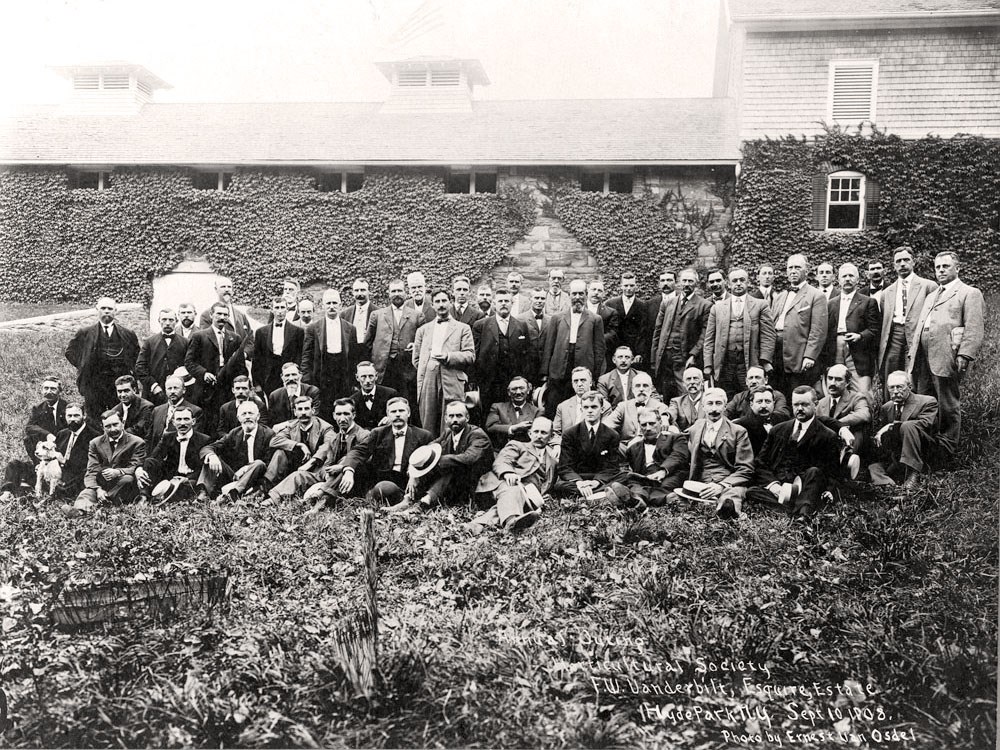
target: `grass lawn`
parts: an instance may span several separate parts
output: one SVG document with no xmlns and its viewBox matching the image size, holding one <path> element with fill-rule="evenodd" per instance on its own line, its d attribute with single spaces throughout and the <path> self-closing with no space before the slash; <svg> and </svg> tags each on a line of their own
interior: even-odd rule
<svg viewBox="0 0 1000 750">
<path fill-rule="evenodd" d="M 919 493 L 837 503 L 809 531 L 753 507 L 737 523 L 720 523 L 698 507 L 663 508 L 644 517 L 574 501 L 547 509 L 539 524 L 519 536 L 494 531 L 472 539 L 458 531 L 468 509 L 436 511 L 418 521 L 377 517 L 381 679 L 374 699 L 356 698 L 337 665 L 330 633 L 339 613 L 359 601 L 363 574 L 357 554 L 360 501 L 308 521 L 299 502 L 272 509 L 245 505 L 110 509 L 79 522 L 24 499 L 0 517 L 0 684 L 9 697 L 12 725 L 2 736 L 3 745 L 22 747 L 156 746 L 517 747 L 772 747 L 769 736 L 798 747 L 984 748 L 994 745 L 997 653 L 997 521 L 1000 312 L 990 305 L 981 362 L 964 387 L 964 443 L 953 472 L 937 474 Z M 48 615 L 59 590 L 81 582 L 152 575 L 169 567 L 229 571 L 234 588 L 229 612 L 190 613 L 168 623 L 127 624 L 70 635 L 54 629 Z M 23 421 L 42 375 L 54 369 L 74 381 L 61 352 L 67 338 L 7 334 L 0 341 L 0 457 L 18 455 Z"/>
<path fill-rule="evenodd" d="M 64 312 L 69 312 L 86 309 L 88 306 L 84 303 L 50 303 L 38 304 L 2 302 L 0 306 L 0 322 Z"/>
</svg>

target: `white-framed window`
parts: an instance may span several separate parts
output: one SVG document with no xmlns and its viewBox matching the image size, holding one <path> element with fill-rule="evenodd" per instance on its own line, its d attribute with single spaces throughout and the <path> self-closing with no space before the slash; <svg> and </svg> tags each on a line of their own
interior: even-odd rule
<svg viewBox="0 0 1000 750">
<path fill-rule="evenodd" d="M 317 176 L 315 182 L 316 189 L 321 192 L 336 192 L 347 193 L 361 190 L 364 184 L 364 171 L 345 171 L 343 172 L 334 172 L 324 173 Z"/>
<path fill-rule="evenodd" d="M 829 62 L 828 122 L 855 125 L 863 122 L 874 122 L 876 117 L 876 98 L 879 60 L 868 60 L 834 60 Z"/>
<path fill-rule="evenodd" d="M 811 228 L 818 231 L 841 232 L 852 232 L 877 228 L 879 223 L 879 209 L 880 187 L 877 181 L 870 176 L 857 171 L 834 168 L 829 172 L 823 172 L 813 177 L 812 212 Z"/>
<path fill-rule="evenodd" d="M 230 189 L 233 173 L 225 171 L 212 172 L 196 172 L 192 174 L 192 187 L 199 190 L 209 190 L 222 191 Z"/>
<path fill-rule="evenodd" d="M 78 190 L 99 190 L 101 191 L 110 189 L 112 182 L 112 174 L 110 170 L 75 170 L 70 173 L 70 178 L 69 182 L 71 189 Z"/>
<path fill-rule="evenodd" d="M 498 175 L 496 171 L 469 170 L 462 170 L 456 169 L 448 172 L 445 177 L 446 181 L 445 192 L 451 194 L 497 193 Z"/>
<path fill-rule="evenodd" d="M 616 193 L 631 194 L 633 187 L 633 174 L 629 171 L 604 171 L 582 170 L 580 176 L 580 189 L 584 192 L 599 192 L 603 194 Z"/>
</svg>

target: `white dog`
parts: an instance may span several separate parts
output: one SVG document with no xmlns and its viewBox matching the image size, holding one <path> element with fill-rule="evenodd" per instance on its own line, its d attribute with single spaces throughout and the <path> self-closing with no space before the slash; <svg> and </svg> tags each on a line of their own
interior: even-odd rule
<svg viewBox="0 0 1000 750">
<path fill-rule="evenodd" d="M 48 490 L 47 497 L 54 495 L 62 476 L 61 464 L 64 460 L 62 455 L 56 449 L 54 440 L 38 441 L 35 450 L 35 456 L 39 461 L 36 470 L 36 478 L 35 493 L 38 498 L 43 498 L 43 487 L 47 484 Z"/>
</svg>

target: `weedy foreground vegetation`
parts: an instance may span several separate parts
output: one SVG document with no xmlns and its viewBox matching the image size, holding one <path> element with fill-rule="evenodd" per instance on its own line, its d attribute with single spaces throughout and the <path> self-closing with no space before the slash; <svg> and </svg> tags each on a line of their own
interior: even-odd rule
<svg viewBox="0 0 1000 750">
<path fill-rule="evenodd" d="M 754 508 L 736 523 L 720 523 L 699 508 L 671 508 L 642 516 L 573 502 L 547 509 L 541 523 L 519 536 L 496 532 L 469 539 L 458 530 L 470 509 L 441 510 L 417 520 L 377 518 L 380 629 L 377 691 L 360 698 L 338 665 L 333 634 L 338 618 L 362 600 L 363 572 L 358 550 L 360 500 L 310 520 L 299 503 L 264 508 L 254 504 L 115 508 L 83 520 L 67 520 L 53 507 L 24 497 L 0 516 L 0 685 L 10 699 L 10 718 L 0 743 L 12 747 L 210 746 L 299 747 L 744 747 L 756 746 L 851 747 L 981 748 L 994 746 L 996 709 L 998 446 L 1000 442 L 1000 313 L 993 303 L 981 360 L 963 387 L 964 445 L 950 473 L 938 473 L 917 493 L 840 500 L 809 530 Z M 92 582 L 152 578 L 179 571 L 222 571 L 233 586 L 230 606 L 189 610 L 172 620 L 125 622 L 71 634 L 54 626 L 51 614 L 62 592 Z M 62 356 L 66 336 L 0 335 L 0 458 L 19 456 L 24 419 L 44 373 L 59 372 L 73 394 L 74 375 Z"/>
</svg>

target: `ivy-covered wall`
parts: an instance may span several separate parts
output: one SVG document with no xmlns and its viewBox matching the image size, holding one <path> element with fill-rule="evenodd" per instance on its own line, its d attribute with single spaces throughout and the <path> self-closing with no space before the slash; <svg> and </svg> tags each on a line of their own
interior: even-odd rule
<svg viewBox="0 0 1000 750">
<path fill-rule="evenodd" d="M 836 266 L 849 260 L 866 269 L 868 259 L 881 259 L 891 272 L 891 249 L 905 243 L 915 248 L 918 274 L 933 279 L 933 257 L 938 251 L 951 250 L 959 253 L 962 279 L 983 288 L 995 288 L 1000 276 L 1000 141 L 970 137 L 906 140 L 877 131 L 868 137 L 832 130 L 816 142 L 791 138 L 745 142 L 734 212 L 723 264 L 755 268 L 764 261 L 774 263 L 780 275 L 788 254 L 806 253 L 813 268 L 824 260 Z M 880 186 L 875 226 L 859 232 L 829 232 L 813 229 L 814 178 L 839 169 L 857 170 Z"/>
<path fill-rule="evenodd" d="M 24 168 L 0 172 L 0 293 L 7 301 L 91 301 L 104 293 L 124 301 L 149 302 L 152 277 L 167 272 L 186 256 L 205 256 L 216 270 L 233 277 L 243 303 L 262 304 L 285 275 L 336 286 L 349 285 L 357 275 L 369 278 L 374 293 L 381 295 L 390 279 L 416 269 L 424 270 L 430 284 L 447 282 L 457 272 L 478 278 L 499 263 L 510 246 L 531 228 L 537 207 L 526 192 L 503 187 L 498 194 L 447 195 L 441 175 L 429 171 L 367 170 L 363 190 L 346 194 L 317 192 L 312 174 L 304 171 L 236 171 L 229 191 L 198 191 L 191 186 L 190 174 L 182 170 L 147 168 L 116 168 L 111 190 L 69 190 L 66 171 L 53 168 Z"/>
</svg>

